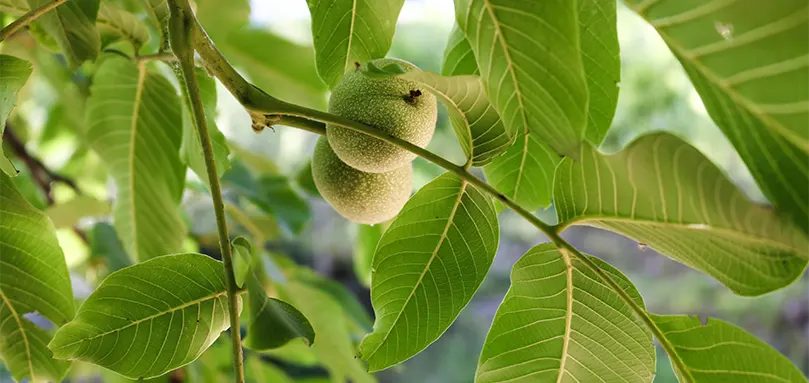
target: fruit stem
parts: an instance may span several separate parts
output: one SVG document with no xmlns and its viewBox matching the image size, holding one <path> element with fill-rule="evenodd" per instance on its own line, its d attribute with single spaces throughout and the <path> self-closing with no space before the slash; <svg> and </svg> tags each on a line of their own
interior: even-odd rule
<svg viewBox="0 0 809 383">
<path fill-rule="evenodd" d="M 591 260 L 559 235 L 561 226 L 548 225 L 486 182 L 471 174 L 468 169 L 471 165 L 471 159 L 463 166 L 458 166 L 438 155 L 418 146 L 365 124 L 332 114 L 281 101 L 249 83 L 235 71 L 207 37 L 201 26 L 197 22 L 196 46 L 206 66 L 228 89 L 254 118 L 261 117 L 274 120 L 274 123 L 297 128 L 323 135 L 326 131 L 325 124 L 334 124 L 375 137 L 409 151 L 453 173 L 490 194 L 541 231 L 558 247 L 571 253 L 609 285 L 651 331 L 666 352 L 677 370 L 684 372 L 688 371 L 674 348 L 643 307 L 636 303 L 623 288 Z M 203 37 L 208 41 L 200 41 Z"/>
<path fill-rule="evenodd" d="M 235 280 L 231 249 L 226 220 L 224 202 L 217 172 L 213 149 L 208 129 L 194 65 L 194 48 L 192 42 L 195 19 L 187 0 L 169 0 L 170 15 L 169 26 L 171 47 L 179 63 L 181 79 L 185 89 L 186 101 L 189 102 L 194 124 L 201 144 L 215 213 L 226 283 L 231 334 L 233 362 L 235 371 L 235 379 L 237 383 L 244 383 L 245 379 L 239 319 L 239 311 L 237 303 L 238 286 Z"/>
</svg>

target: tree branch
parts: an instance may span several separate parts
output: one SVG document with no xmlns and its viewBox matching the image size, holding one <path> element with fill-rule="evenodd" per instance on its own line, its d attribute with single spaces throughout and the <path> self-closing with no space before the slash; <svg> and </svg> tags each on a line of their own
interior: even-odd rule
<svg viewBox="0 0 809 383">
<path fill-rule="evenodd" d="M 8 123 L 3 134 L 3 142 L 7 143 L 15 156 L 24 162 L 26 166 L 29 170 L 33 178 L 45 195 L 48 205 L 52 205 L 54 202 L 52 195 L 52 183 L 56 182 L 60 182 L 70 187 L 77 194 L 82 195 L 81 191 L 73 180 L 65 176 L 59 174 L 51 170 L 38 159 L 28 152 L 23 142 L 14 134 L 11 126 Z"/>
<path fill-rule="evenodd" d="M 54 0 L 28 12 L 1 30 L 0 31 L 0 42 L 12 35 L 20 29 L 50 11 L 66 2 L 68 0 Z"/>
</svg>

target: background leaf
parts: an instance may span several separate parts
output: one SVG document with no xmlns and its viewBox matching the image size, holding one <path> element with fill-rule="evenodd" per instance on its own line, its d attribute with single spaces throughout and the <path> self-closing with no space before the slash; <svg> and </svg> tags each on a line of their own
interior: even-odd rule
<svg viewBox="0 0 809 383">
<path fill-rule="evenodd" d="M 616 155 L 604 156 L 589 148 L 583 148 L 580 162 L 564 159 L 557 170 L 554 185 L 554 196 L 559 222 L 565 225 L 581 222 L 622 233 L 680 262 L 709 274 L 740 295 L 758 295 L 786 286 L 801 275 L 809 258 L 809 240 L 798 228 L 778 218 L 770 208 L 752 203 L 709 161 L 697 150 L 674 136 L 659 133 L 643 137 Z"/>
<path fill-rule="evenodd" d="M 444 54 L 443 59 L 441 74 L 445 76 L 470 75 L 478 75 L 479 71 L 475 56 L 470 45 L 463 32 L 456 23 L 450 33 Z"/>
<path fill-rule="evenodd" d="M 580 31 L 581 56 L 586 79 L 589 98 L 587 114 L 588 120 L 585 135 L 586 139 L 596 147 L 600 145 L 610 127 L 617 107 L 621 69 L 617 28 L 617 16 L 615 0 L 578 0 L 578 15 Z"/>
<path fill-rule="evenodd" d="M 809 91 L 805 85 L 809 76 L 809 21 L 806 2 L 793 0 L 774 3 L 747 0 L 730 3 L 683 2 L 667 0 L 650 3 L 633 0 L 627 4 L 651 23 L 677 57 L 700 95 L 708 112 L 738 152 L 764 194 L 782 214 L 791 218 L 805 233 L 809 233 L 809 200 L 806 193 L 809 188 L 809 130 L 805 127 L 809 116 Z"/>
<path fill-rule="evenodd" d="M 110 57 L 99 68 L 93 83 L 87 109 L 87 119 L 89 144 L 107 164 L 117 187 L 116 199 L 112 207 L 116 230 L 127 251 L 134 259 L 145 260 L 156 256 L 179 251 L 185 235 L 185 227 L 176 209 L 182 192 L 185 169 L 180 160 L 179 151 L 182 135 L 181 105 L 175 89 L 165 78 L 122 58 Z"/>
<path fill-rule="evenodd" d="M 56 42 L 66 57 L 71 67 L 75 67 L 88 60 L 92 61 L 97 58 L 100 47 L 100 38 L 95 26 L 100 0 L 71 0 L 40 17 L 37 22 Z M 48 3 L 53 0 L 27 0 L 31 10 Z"/>
<path fill-rule="evenodd" d="M 101 222 L 94 225 L 88 236 L 90 243 L 90 255 L 92 259 L 102 261 L 107 267 L 108 271 L 113 272 L 132 265 L 133 261 L 126 252 L 117 235 L 113 226 L 105 222 Z"/>
<path fill-rule="evenodd" d="M 133 47 L 136 54 L 140 49 L 149 39 L 149 31 L 145 24 L 135 15 L 108 2 L 104 2 L 100 4 L 96 21 L 96 26 L 102 37 L 103 43 L 107 44 L 118 39 L 123 39 L 129 41 Z"/>
<path fill-rule="evenodd" d="M 57 229 L 66 228 L 70 228 L 79 223 L 82 218 L 89 217 L 103 217 L 110 213 L 110 206 L 109 202 L 99 200 L 89 196 L 79 195 L 68 201 L 50 206 L 46 211 L 47 216 L 52 220 L 53 224 Z"/>
<path fill-rule="evenodd" d="M 480 383 L 497 382 L 536 382 L 555 381 L 588 382 L 593 381 L 616 382 L 651 382 L 655 372 L 655 353 L 651 334 L 637 318 L 631 308 L 592 271 L 578 259 L 556 249 L 553 244 L 547 243 L 532 248 L 515 264 L 511 276 L 512 284 L 496 314 L 482 351 L 475 381 Z M 643 308 L 643 302 L 637 290 L 622 273 L 596 258 L 590 259 L 607 273 Z"/>
<path fill-rule="evenodd" d="M 373 273 L 373 257 L 378 243 L 388 225 L 385 223 L 373 225 L 366 225 L 362 224 L 358 225 L 358 231 L 354 246 L 354 253 L 353 262 L 355 274 L 360 282 L 367 287 L 370 287 Z"/>
<path fill-rule="evenodd" d="M 345 72 L 355 68 L 355 62 L 363 63 L 372 59 L 384 57 L 390 48 L 395 30 L 396 22 L 404 0 L 344 0 L 326 1 L 308 0 L 311 17 L 317 71 L 323 81 L 330 88 L 335 87 Z"/>
<path fill-rule="evenodd" d="M 256 350 L 264 350 L 278 348 L 297 338 L 301 338 L 308 346 L 315 342 L 315 332 L 308 320 L 303 314 L 290 304 L 274 298 L 269 298 L 261 283 L 252 272 L 248 277 L 247 283 L 248 295 L 248 305 L 251 320 L 247 330 L 247 336 L 244 340 L 245 346 Z"/>
<path fill-rule="evenodd" d="M 365 337 L 360 346 L 360 356 L 368 363 L 370 371 L 380 370 L 408 359 L 432 343 L 447 329 L 470 299 L 482 282 L 496 253 L 499 239 L 498 224 L 492 200 L 476 188 L 449 172 L 428 183 L 408 201 L 382 237 L 374 254 L 371 298 L 376 316 L 373 332 Z"/>
<path fill-rule="evenodd" d="M 656 325 L 675 348 L 677 355 L 685 364 L 687 371 L 676 371 L 678 378 L 682 381 L 705 382 L 736 382 L 741 381 L 770 382 L 806 382 L 806 379 L 794 364 L 769 345 L 761 341 L 740 328 L 715 318 L 708 318 L 706 323 L 702 324 L 699 318 L 686 316 L 666 316 L 650 314 Z"/>
<path fill-rule="evenodd" d="M 450 120 L 466 156 L 472 159 L 472 166 L 482 166 L 488 163 L 508 149 L 513 140 L 507 133 L 500 117 L 494 109 L 486 96 L 482 82 L 477 76 L 460 76 L 444 77 L 431 72 L 419 71 L 411 71 L 401 76 L 414 81 L 425 87 L 445 104 L 447 108 Z"/>
<path fill-rule="evenodd" d="M 2 138 L 6 125 L 6 121 L 10 113 L 17 103 L 17 96 L 19 92 L 25 84 L 33 69 L 31 64 L 27 61 L 8 55 L 0 54 L 0 170 L 11 176 L 16 176 L 17 172 L 14 167 L 2 152 Z"/>
<path fill-rule="evenodd" d="M 115 272 L 105 279 L 80 307 L 74 320 L 61 328 L 54 337 L 49 346 L 56 357 L 79 360 L 99 365 L 132 379 L 156 377 L 193 361 L 229 326 L 227 310 L 228 305 L 222 263 L 204 255 L 193 253 L 185 253 L 158 257 Z"/>
<path fill-rule="evenodd" d="M 233 257 L 233 271 L 235 280 L 238 287 L 243 287 L 246 280 L 247 280 L 252 258 L 252 248 L 249 242 L 243 237 L 239 236 L 231 240 L 231 245 Z"/>
<path fill-rule="evenodd" d="M 60 381 L 71 363 L 53 360 L 51 351 L 46 346 L 52 335 L 29 319 L 34 312 L 59 326 L 74 317 L 74 306 L 71 284 L 64 256 L 57 240 L 53 226 L 47 217 L 28 203 L 20 193 L 9 176 L 0 171 L 0 257 L 0 344 L 0 355 L 16 381 L 22 381 L 25 377 L 31 381 Z"/>
<path fill-rule="evenodd" d="M 208 130 L 212 144 L 217 173 L 220 178 L 231 166 L 228 157 L 230 153 L 225 137 L 218 128 L 215 121 L 216 113 L 216 84 L 212 77 L 202 68 L 194 68 L 197 78 Z M 184 106 L 183 121 L 183 134 L 182 145 L 180 149 L 180 155 L 183 160 L 205 184 L 209 184 L 205 162 L 201 144 L 186 102 Z"/>
<path fill-rule="evenodd" d="M 456 0 L 456 21 L 468 40 L 480 65 L 480 73 L 490 100 L 503 120 L 509 134 L 513 136 L 525 131 L 531 131 L 560 154 L 575 155 L 584 135 L 586 124 L 587 90 L 579 47 L 579 28 L 575 1 L 529 2 L 510 0 Z"/>
</svg>

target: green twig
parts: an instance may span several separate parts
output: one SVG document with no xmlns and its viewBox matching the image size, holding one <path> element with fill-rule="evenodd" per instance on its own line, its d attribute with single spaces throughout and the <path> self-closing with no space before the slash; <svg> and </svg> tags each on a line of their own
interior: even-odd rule
<svg viewBox="0 0 809 383">
<path fill-rule="evenodd" d="M 202 147 L 211 194 L 214 207 L 227 289 L 234 369 L 237 383 L 244 383 L 243 351 L 241 345 L 241 339 L 237 301 L 238 286 L 235 281 L 231 250 L 225 213 L 225 208 L 215 162 L 213 149 L 207 126 L 201 97 L 194 66 L 194 49 L 192 44 L 193 36 L 194 17 L 187 0 L 169 0 L 170 16 L 169 26 L 171 46 L 177 59 L 193 117 L 193 121 Z"/>
<path fill-rule="evenodd" d="M 0 42 L 1 42 L 22 28 L 43 15 L 66 2 L 68 0 L 54 0 L 26 13 L 4 28 L 0 32 Z"/>
<path fill-rule="evenodd" d="M 269 95 L 248 83 L 227 61 L 216 49 L 210 40 L 202 41 L 207 36 L 197 23 L 195 46 L 206 66 L 231 92 L 245 108 L 254 120 L 264 118 L 266 122 L 285 125 L 325 135 L 325 124 L 334 124 L 375 137 L 409 151 L 457 175 L 462 179 L 489 193 L 540 230 L 559 248 L 572 254 L 605 281 L 634 312 L 639 319 L 651 330 L 678 370 L 687 371 L 683 362 L 677 355 L 674 348 L 654 322 L 644 308 L 637 304 L 621 286 L 591 260 L 559 235 L 559 226 L 548 225 L 486 182 L 476 177 L 469 172 L 466 166 L 459 166 L 425 149 L 365 124 L 332 114 L 284 102 Z"/>
</svg>

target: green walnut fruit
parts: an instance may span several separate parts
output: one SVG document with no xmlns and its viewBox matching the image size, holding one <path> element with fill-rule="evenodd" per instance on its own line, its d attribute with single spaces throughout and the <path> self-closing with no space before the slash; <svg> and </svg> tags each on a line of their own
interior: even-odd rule
<svg viewBox="0 0 809 383">
<path fill-rule="evenodd" d="M 339 213 L 346 218 L 357 223 L 370 224 L 380 223 L 394 217 L 399 212 L 410 196 L 412 181 L 412 170 L 410 164 L 401 167 L 384 173 L 370 173 L 361 171 L 351 167 L 341 161 L 331 148 L 326 137 L 321 137 L 318 141 L 314 151 L 312 163 L 312 173 L 315 184 L 322 197 Z"/>
<path fill-rule="evenodd" d="M 366 124 L 423 148 L 429 143 L 434 132 L 437 116 L 437 104 L 435 96 L 427 91 L 417 83 L 394 75 L 386 75 L 378 73 L 379 69 L 397 65 L 405 71 L 418 70 L 413 64 L 397 59 L 377 59 L 358 67 L 357 70 L 348 72 L 334 89 L 329 100 L 329 112 Z M 371 136 L 342 127 L 330 124 L 327 127 L 328 140 L 335 153 L 347 164 L 362 171 L 376 173 L 385 172 L 402 167 L 414 159 L 415 155 L 401 148 Z"/>
</svg>

